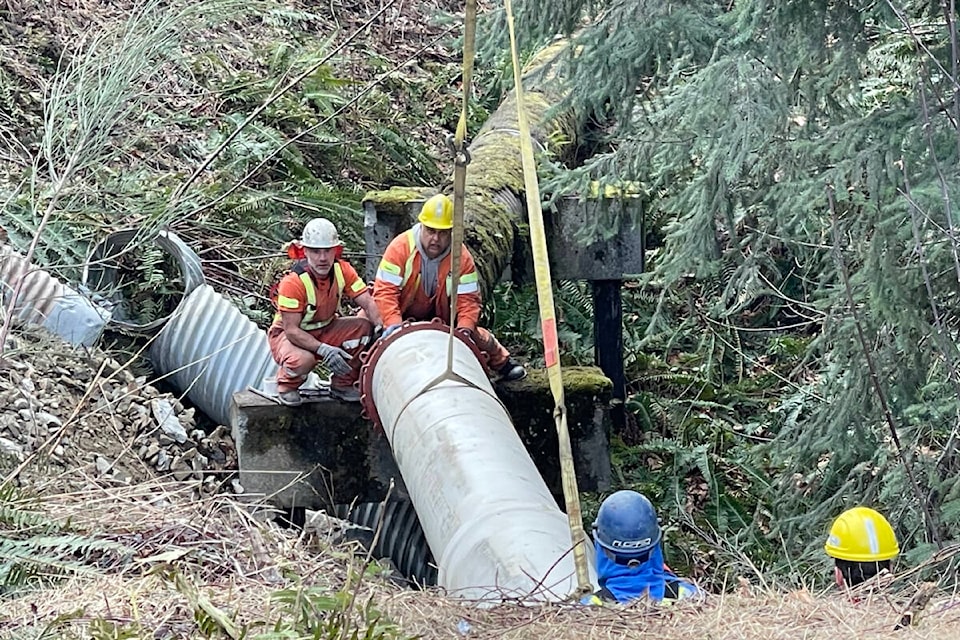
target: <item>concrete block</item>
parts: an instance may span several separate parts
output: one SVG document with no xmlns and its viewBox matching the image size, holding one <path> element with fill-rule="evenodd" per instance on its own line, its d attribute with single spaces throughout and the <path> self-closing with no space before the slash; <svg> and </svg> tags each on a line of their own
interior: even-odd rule
<svg viewBox="0 0 960 640">
<path fill-rule="evenodd" d="M 602 491 L 610 488 L 612 477 L 609 444 L 611 425 L 610 406 L 612 383 L 598 367 L 564 367 L 563 372 L 567 422 L 579 491 Z M 517 382 L 495 384 L 495 391 L 510 413 L 517 431 L 550 490 L 563 507 L 563 496 L 559 457 L 559 444 L 554 415 L 554 403 L 545 369 L 529 370 L 527 378 Z"/>
<path fill-rule="evenodd" d="M 553 279 L 578 280 L 621 280 L 644 272 L 644 241 L 642 224 L 633 229 L 614 234 L 610 237 L 584 245 L 579 237 L 583 228 L 596 226 L 598 220 L 608 220 L 610 229 L 615 229 L 625 220 L 642 220 L 642 210 L 631 211 L 642 207 L 642 199 L 633 197 L 615 198 L 590 198 L 582 201 L 572 197 L 559 200 L 556 212 L 546 216 L 545 223 L 551 270 Z"/>
<path fill-rule="evenodd" d="M 372 284 L 382 255 L 390 241 L 397 235 L 410 228 L 415 222 L 424 201 L 437 192 L 434 188 L 418 187 L 405 188 L 395 187 L 389 190 L 370 192 L 365 195 L 362 205 L 364 210 L 364 233 L 366 258 L 364 272 L 364 279 Z"/>
<path fill-rule="evenodd" d="M 231 409 L 231 426 L 237 449 L 241 483 L 247 495 L 263 497 L 276 506 L 319 509 L 342 503 L 379 501 L 385 496 L 391 480 L 396 482 L 394 496 L 405 497 L 406 493 L 386 438 L 373 432 L 371 423 L 361 417 L 359 405 L 340 402 L 327 397 L 308 399 L 298 408 L 285 407 L 248 391 L 234 393 Z"/>
<path fill-rule="evenodd" d="M 343 403 L 326 397 L 308 400 L 298 408 L 285 407 L 248 391 L 234 393 L 231 411 L 231 425 L 238 452 L 241 484 L 248 495 L 263 497 L 278 507 L 330 508 L 333 504 L 382 501 L 392 479 L 395 483 L 393 497 L 404 498 L 408 495 L 385 437 L 360 415 L 359 405 Z M 580 491 L 597 491 L 609 488 L 611 477 L 609 450 L 609 407 L 611 383 L 597 368 L 566 368 L 568 423 Z M 560 506 L 563 502 L 556 429 L 553 414 L 553 402 L 545 372 L 534 369 L 523 381 L 495 385 L 498 395 L 511 415 L 515 428 Z"/>
</svg>

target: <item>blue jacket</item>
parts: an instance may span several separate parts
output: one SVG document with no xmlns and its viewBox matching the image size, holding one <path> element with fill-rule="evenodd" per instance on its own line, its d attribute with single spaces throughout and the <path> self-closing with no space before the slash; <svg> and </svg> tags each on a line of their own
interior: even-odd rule
<svg viewBox="0 0 960 640">
<path fill-rule="evenodd" d="M 633 568 L 614 562 L 608 558 L 602 547 L 595 543 L 597 571 L 600 590 L 596 595 L 603 599 L 624 603 L 646 596 L 655 601 L 667 599 L 682 599 L 700 593 L 695 585 L 678 577 L 665 567 L 661 545 L 657 545 L 651 552 L 647 561 Z"/>
</svg>

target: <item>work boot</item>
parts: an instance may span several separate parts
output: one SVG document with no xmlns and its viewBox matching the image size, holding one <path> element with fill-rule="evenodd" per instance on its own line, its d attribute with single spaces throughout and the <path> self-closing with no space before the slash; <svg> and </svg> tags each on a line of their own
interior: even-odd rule
<svg viewBox="0 0 960 640">
<path fill-rule="evenodd" d="M 330 390 L 330 396 L 344 402 L 360 402 L 361 398 L 360 391 L 353 386 L 354 385 L 344 386 L 331 385 Z"/>
<path fill-rule="evenodd" d="M 302 398 L 298 389 L 291 390 L 278 393 L 278 399 L 281 404 L 291 407 L 296 407 L 302 405 Z"/>
<path fill-rule="evenodd" d="M 527 373 L 524 367 L 518 362 L 511 357 L 497 370 L 499 376 L 501 381 L 514 381 L 522 379 L 526 376 Z"/>
</svg>

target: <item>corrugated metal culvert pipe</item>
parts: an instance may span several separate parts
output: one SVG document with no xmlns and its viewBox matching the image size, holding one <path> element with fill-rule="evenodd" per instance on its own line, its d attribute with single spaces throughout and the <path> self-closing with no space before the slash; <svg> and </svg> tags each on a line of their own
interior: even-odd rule
<svg viewBox="0 0 960 640">
<path fill-rule="evenodd" d="M 410 500 L 390 499 L 383 503 L 364 503 L 353 505 L 337 505 L 335 511 L 336 515 L 361 527 L 368 533 L 368 538 L 361 540 L 367 548 L 376 540 L 372 550 L 374 557 L 390 559 L 401 574 L 415 586 L 431 586 L 437 584 L 437 569 L 414 508 Z"/>
<path fill-rule="evenodd" d="M 454 345 L 454 372 L 458 380 L 445 380 L 434 386 L 429 385 L 446 371 L 448 328 L 436 323 L 409 323 L 373 348 L 360 375 L 364 407 L 369 417 L 384 430 L 438 567 L 438 584 L 455 596 L 491 603 L 512 599 L 561 601 L 574 592 L 577 586 L 568 524 L 513 427 L 509 414 L 496 396 L 479 359 L 480 353 L 469 339 L 458 335 Z"/>
<path fill-rule="evenodd" d="M 82 278 L 84 285 L 104 299 L 104 304 L 112 309 L 112 316 L 108 325 L 131 333 L 151 335 L 167 322 L 169 314 L 160 316 L 145 322 L 138 322 L 130 318 L 129 301 L 124 299 L 120 290 L 121 282 L 121 262 L 124 256 L 131 251 L 136 243 L 154 244 L 176 268 L 180 275 L 178 293 L 185 297 L 205 282 L 200 257 L 172 231 L 160 230 L 154 238 L 146 238 L 137 229 L 128 229 L 112 233 L 94 247 L 84 267 Z"/>
<path fill-rule="evenodd" d="M 233 394 L 250 386 L 259 388 L 264 378 L 275 373 L 277 366 L 270 352 L 265 332 L 240 312 L 234 304 L 207 285 L 202 285 L 185 297 L 150 347 L 149 356 L 159 373 L 169 374 L 168 379 L 178 388 L 185 392 L 195 405 L 217 423 L 227 425 L 230 419 L 229 411 Z"/>
<path fill-rule="evenodd" d="M 9 247 L 0 246 L 0 303 L 7 307 L 18 282 L 22 278 L 23 282 L 13 314 L 22 321 L 40 325 L 74 345 L 92 346 L 98 340 L 109 317 L 109 312 L 96 306 L 86 297 L 58 280 L 49 273 L 27 262 L 26 258 L 12 251 Z"/>
<path fill-rule="evenodd" d="M 173 232 L 161 231 L 152 241 L 175 265 L 180 272 L 183 297 L 173 312 L 143 324 L 131 321 L 123 311 L 125 303 L 119 290 L 119 257 L 140 237 L 135 229 L 113 233 L 96 246 L 84 271 L 84 280 L 114 305 L 114 316 L 109 325 L 134 333 L 158 335 L 149 348 L 149 356 L 158 374 L 165 375 L 175 387 L 184 392 L 198 408 L 219 424 L 229 424 L 229 411 L 233 393 L 250 386 L 259 387 L 264 378 L 273 374 L 276 368 L 263 330 L 241 313 L 234 304 L 205 284 L 200 257 Z"/>
</svg>

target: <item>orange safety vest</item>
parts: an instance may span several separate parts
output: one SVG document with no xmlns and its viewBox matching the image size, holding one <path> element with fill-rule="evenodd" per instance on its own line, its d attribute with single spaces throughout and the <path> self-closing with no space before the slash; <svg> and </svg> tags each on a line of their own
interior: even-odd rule
<svg viewBox="0 0 960 640">
<path fill-rule="evenodd" d="M 334 320 L 335 314 L 325 319 L 314 318 L 317 312 L 317 292 L 312 278 L 304 262 L 298 262 L 291 267 L 290 273 L 296 273 L 303 284 L 306 292 L 306 305 L 299 326 L 305 331 L 310 331 L 322 328 Z M 339 307 L 345 285 L 345 279 L 340 262 L 335 261 L 332 268 L 337 287 L 337 306 Z M 286 304 L 299 307 L 299 301 L 287 298 L 276 294 L 275 305 L 280 309 Z M 273 324 L 282 324 L 281 314 L 278 309 L 274 317 Z"/>
<path fill-rule="evenodd" d="M 413 304 L 421 287 L 420 255 L 416 247 L 416 238 L 413 228 L 396 237 L 386 249 L 377 271 L 373 295 L 379 309 L 385 325 L 398 323 Z M 474 327 L 479 317 L 481 304 L 478 277 L 472 257 L 464 246 L 461 255 L 461 275 L 458 287 L 458 324 Z M 452 289 L 451 259 L 449 255 L 442 262 L 437 276 L 446 283 L 443 290 L 438 290 L 435 296 L 441 306 L 448 300 Z"/>
</svg>

